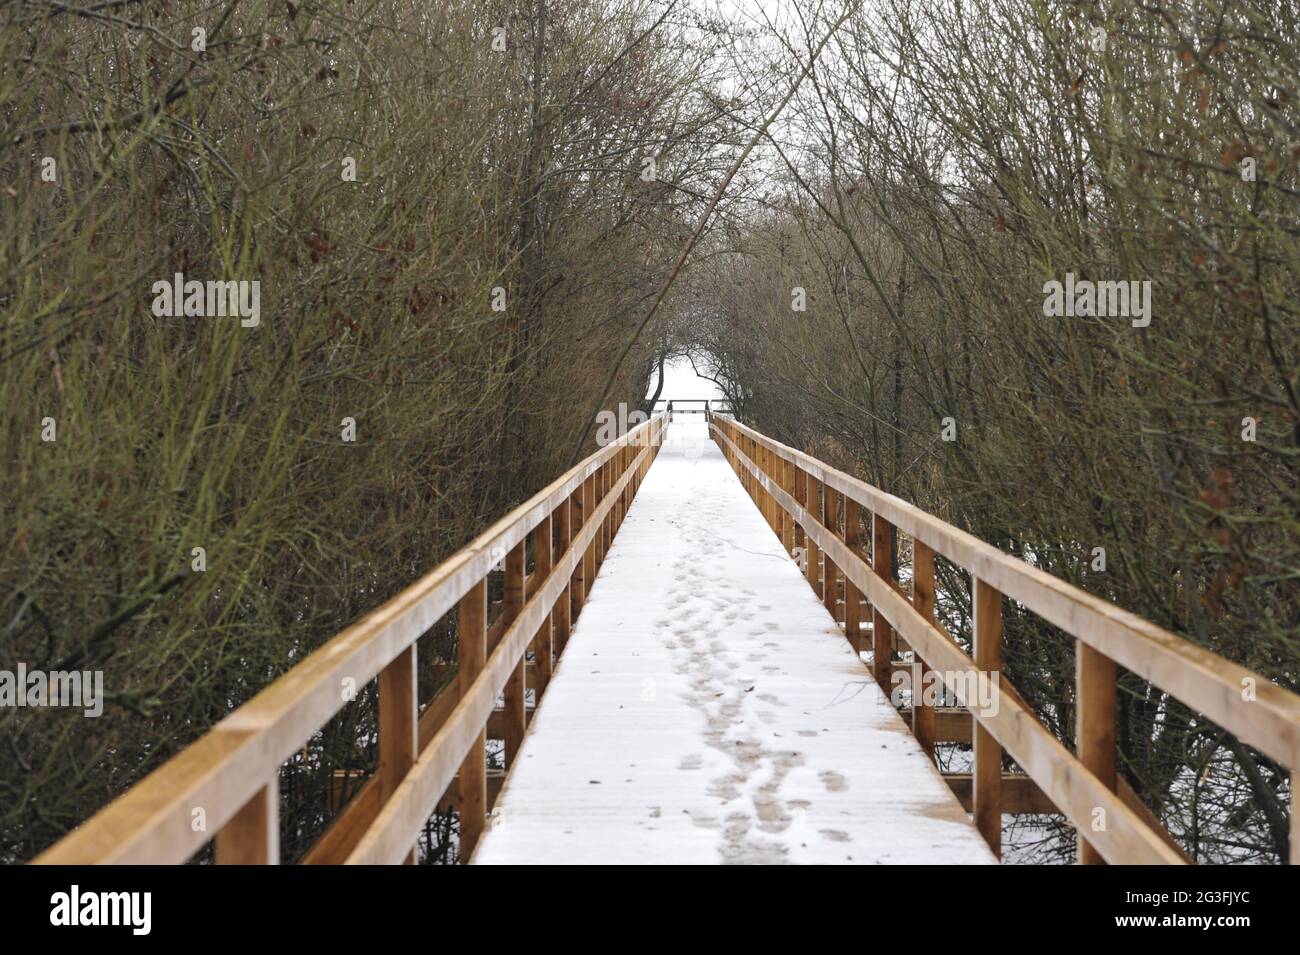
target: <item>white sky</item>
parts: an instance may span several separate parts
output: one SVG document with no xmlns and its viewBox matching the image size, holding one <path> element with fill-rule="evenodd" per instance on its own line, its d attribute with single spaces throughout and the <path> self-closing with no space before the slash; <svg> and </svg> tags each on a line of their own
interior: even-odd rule
<svg viewBox="0 0 1300 955">
<path fill-rule="evenodd" d="M 665 384 L 660 396 L 661 400 L 696 399 L 721 399 L 723 395 L 714 382 L 696 376 L 688 359 L 682 358 L 672 360 L 665 364 Z M 653 374 L 647 394 L 653 394 L 657 383 L 657 377 Z"/>
</svg>

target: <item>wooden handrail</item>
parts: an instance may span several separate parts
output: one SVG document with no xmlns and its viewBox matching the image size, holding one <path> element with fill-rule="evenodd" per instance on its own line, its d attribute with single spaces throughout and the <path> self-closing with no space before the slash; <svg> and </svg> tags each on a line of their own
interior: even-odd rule
<svg viewBox="0 0 1300 955">
<path fill-rule="evenodd" d="M 1300 794 L 1300 697 L 1263 677 L 1009 555 L 900 499 L 724 416 L 708 415 L 711 433 L 766 516 L 774 509 L 793 518 L 796 534 L 779 537 L 806 541 L 809 582 L 817 589 L 816 555 L 824 555 L 829 583 L 837 572 L 869 601 L 873 612 L 874 675 L 888 693 L 893 629 L 927 667 L 941 672 L 952 691 L 971 709 L 976 722 L 972 804 L 978 826 L 998 852 L 1002 750 L 1011 756 L 1080 832 L 1080 861 L 1181 863 L 1191 861 L 1149 811 L 1134 801 L 1115 771 L 1114 740 L 1116 664 L 1134 672 L 1290 769 L 1292 776 L 1291 863 L 1300 862 Z M 1078 641 L 1078 755 L 1061 744 L 999 673 L 1000 700 L 996 712 L 984 713 L 965 698 L 966 678 L 978 679 L 1000 669 L 1002 599 L 1008 596 Z M 975 621 L 974 660 L 934 621 L 932 582 L 935 552 L 970 573 Z M 840 496 L 871 513 L 875 540 L 872 564 L 821 519 L 818 488 L 825 488 L 827 503 Z M 912 602 L 894 584 L 887 552 L 895 527 L 916 541 L 922 576 Z M 912 709 L 924 746 L 931 723 Z M 847 634 L 856 647 L 861 635 Z"/>
<path fill-rule="evenodd" d="M 566 630 L 556 638 L 560 648 L 594 578 L 601 541 L 610 539 L 661 444 L 669 416 L 661 412 L 584 460 L 415 583 L 329 641 L 197 740 L 33 861 L 43 864 L 183 863 L 215 839 L 217 862 L 277 862 L 279 768 L 371 680 L 380 677 L 380 767 L 309 854 L 309 861 L 413 861 L 412 848 L 424 824 L 486 728 L 496 700 L 512 676 L 524 674 L 526 653 L 557 618 Z M 459 606 L 461 624 L 477 628 L 486 650 L 468 681 L 463 672 L 419 713 L 414 698 L 415 642 L 445 614 Z M 525 539 L 542 526 L 559 528 L 561 550 L 537 565 L 525 604 L 518 592 L 495 642 L 488 644 L 484 580 L 502 560 L 520 572 Z M 470 774 L 461 783 L 462 795 L 476 784 Z M 572 599 L 572 607 L 557 608 L 561 598 Z M 481 827 L 481 819 L 468 822 L 471 833 Z M 466 859 L 473 844 L 461 848 Z"/>
</svg>

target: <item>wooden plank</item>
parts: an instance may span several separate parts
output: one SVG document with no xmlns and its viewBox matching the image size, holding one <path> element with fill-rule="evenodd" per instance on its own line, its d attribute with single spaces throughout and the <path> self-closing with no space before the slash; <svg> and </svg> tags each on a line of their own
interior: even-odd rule
<svg viewBox="0 0 1300 955">
<path fill-rule="evenodd" d="M 893 628 L 873 599 L 872 634 L 873 658 L 873 674 L 878 684 L 888 692 L 890 684 L 890 662 L 893 650 Z M 878 579 L 889 582 L 893 581 L 893 526 L 880 514 L 872 514 L 872 567 Z"/>
<path fill-rule="evenodd" d="M 571 622 L 578 618 L 585 598 L 586 587 L 585 568 L 585 559 L 579 559 L 576 563 L 571 579 L 571 595 L 572 599 Z M 581 529 L 584 523 L 585 489 L 580 489 L 570 500 L 570 507 L 572 531 L 571 537 L 575 538 L 581 533 Z"/>
<path fill-rule="evenodd" d="M 794 540 L 794 529 L 797 523 L 782 509 L 783 518 L 782 531 L 782 542 L 784 550 L 788 554 L 792 553 L 795 545 Z M 780 484 L 788 495 L 794 491 L 794 469 L 792 464 L 779 458 L 780 476 Z"/>
<path fill-rule="evenodd" d="M 1116 700 L 1118 673 L 1114 662 L 1082 642 L 1076 642 L 1076 748 L 1079 760 L 1109 789 L 1114 790 L 1116 785 Z M 1104 864 L 1104 858 L 1087 842 L 1085 829 L 1078 831 L 1078 860 L 1080 864 Z M 1104 826 L 1106 822 L 1104 808 L 1096 807 L 1092 827 Z"/>
<path fill-rule="evenodd" d="M 600 521 L 600 527 L 594 544 L 595 564 L 597 570 L 603 561 L 607 546 L 608 534 L 609 514 L 607 510 L 605 516 Z M 604 465 L 596 474 L 595 487 L 595 499 L 598 504 L 605 502 L 608 492 L 608 465 Z"/>
<path fill-rule="evenodd" d="M 1195 864 L 1195 860 L 1187 853 L 1167 831 L 1159 820 L 1142 801 L 1122 775 L 1117 775 L 1116 779 L 1117 785 L 1115 790 L 1124 805 L 1129 809 L 1163 840 L 1167 846 L 1175 852 L 1185 864 Z"/>
<path fill-rule="evenodd" d="M 802 563 L 801 569 L 807 577 L 806 560 L 806 543 L 803 529 L 797 520 L 793 522 L 793 529 L 794 553 L 799 554 L 799 559 Z M 806 474 L 796 466 L 793 469 L 793 498 L 798 501 L 803 501 L 807 500 Z"/>
<path fill-rule="evenodd" d="M 931 746 L 935 743 L 972 743 L 972 718 L 970 712 L 963 707 L 926 707 L 930 714 L 931 726 L 930 736 Z M 899 710 L 899 715 L 912 726 L 915 722 L 915 712 L 913 707 L 904 707 Z"/>
<path fill-rule="evenodd" d="M 816 535 L 805 533 L 805 543 L 806 575 L 813 590 L 820 600 L 822 596 L 821 578 L 821 552 L 818 546 Z M 804 491 L 805 495 L 803 502 L 806 512 L 810 518 L 821 513 L 821 483 L 805 473 Z"/>
<path fill-rule="evenodd" d="M 977 720 L 973 732 L 974 768 L 973 810 L 975 822 L 995 855 L 1001 856 L 1001 788 L 1003 749 L 995 737 Z M 1000 674 L 1002 663 L 1002 637 L 1003 595 L 983 581 L 975 578 L 972 589 L 974 644 L 973 662 L 980 677 L 992 679 L 995 674 Z"/>
<path fill-rule="evenodd" d="M 1094 844 L 1109 862 L 1181 864 L 1185 859 L 1164 840 L 1168 835 L 1154 831 L 1144 818 L 1124 804 L 1121 798 L 1108 790 L 1042 724 L 1009 685 L 1002 682 L 996 710 L 979 715 L 982 724 L 1076 827 L 1090 819 L 1093 806 L 1107 807 L 1109 829 L 1094 836 Z M 795 514 L 810 538 L 818 538 L 872 604 L 936 671 L 942 672 L 946 684 L 960 702 L 967 703 L 967 687 L 979 677 L 973 661 L 943 631 L 922 618 L 896 588 L 873 572 L 872 568 L 829 535 L 802 506 L 787 497 L 781 503 Z M 739 455 L 736 462 L 743 468 L 751 466 Z"/>
<path fill-rule="evenodd" d="M 614 495 L 615 500 L 611 501 L 611 506 L 604 521 L 604 527 L 600 552 L 600 561 L 602 565 L 612 539 L 614 515 L 615 508 L 617 504 L 616 495 L 613 490 L 614 484 L 613 479 L 614 470 L 612 461 L 607 463 L 603 471 L 602 483 L 603 491 L 606 496 Z"/>
<path fill-rule="evenodd" d="M 486 737 L 481 725 L 472 737 L 460 764 L 457 806 L 459 821 L 459 860 L 467 863 L 484 829 L 487 809 L 486 778 Z M 486 651 L 486 580 L 479 582 L 460 602 L 458 613 L 459 674 L 462 703 L 470 697 L 485 665 Z M 396 799 L 384 800 L 384 806 L 391 806 Z"/>
<path fill-rule="evenodd" d="M 919 615 L 932 624 L 937 626 L 934 554 L 932 549 L 922 542 L 913 540 L 913 605 Z M 913 685 L 912 708 L 912 730 L 918 741 L 930 756 L 934 759 L 934 744 L 936 740 L 935 708 L 925 702 L 923 689 L 928 668 L 920 654 L 914 652 L 920 682 Z M 970 723 L 969 718 L 966 725 L 969 731 Z"/>
<path fill-rule="evenodd" d="M 215 860 L 217 864 L 252 865 L 279 864 L 279 791 L 277 775 L 255 793 L 219 831 L 214 841 Z"/>
<path fill-rule="evenodd" d="M 527 661 L 522 654 L 514 668 L 504 690 L 505 723 L 503 761 L 507 769 L 512 765 L 523 739 L 526 727 L 525 701 L 527 681 L 526 677 Z M 519 615 L 525 603 L 523 580 L 526 558 L 524 541 L 507 553 L 504 586 L 504 602 L 501 621 L 504 633 Z"/>
<path fill-rule="evenodd" d="M 1004 773 L 1000 781 L 1003 803 L 1003 812 L 1010 814 L 1060 814 L 1060 812 L 1033 779 L 1025 775 Z M 944 773 L 943 777 L 966 811 L 971 813 L 973 804 L 972 774 L 954 774 Z"/>
<path fill-rule="evenodd" d="M 597 478 L 594 474 L 583 488 L 583 505 L 584 523 L 590 520 L 591 528 L 584 526 L 583 531 L 590 541 L 584 552 L 583 563 L 583 599 L 584 603 L 594 583 L 596 572 L 596 543 L 600 525 L 600 519 L 597 515 Z M 587 534 L 588 529 L 591 533 Z"/>
<path fill-rule="evenodd" d="M 555 655 L 561 654 L 568 640 L 572 626 L 572 580 L 570 576 L 553 612 L 554 640 Z M 557 529 L 556 535 L 557 539 L 555 554 L 563 555 L 569 550 L 572 533 L 572 518 L 573 506 L 572 499 L 568 499 L 557 508 L 554 517 Z"/>
<path fill-rule="evenodd" d="M 612 445 L 591 455 L 496 523 L 438 567 L 329 641 L 194 743 L 36 859 L 41 864 L 133 863 L 158 864 L 185 862 L 210 840 L 210 832 L 223 826 L 304 743 L 351 700 L 339 691 L 346 681 L 357 687 L 366 684 L 446 613 L 489 571 L 500 555 L 520 540 L 618 449 Z M 662 413 L 639 426 L 622 441 L 661 431 L 665 417 Z M 205 808 L 209 830 L 197 830 L 192 825 L 194 807 Z"/>
<path fill-rule="evenodd" d="M 554 662 L 553 631 L 552 626 L 554 613 L 546 616 L 533 641 L 533 650 L 536 667 L 535 676 L 530 682 L 534 690 L 534 699 L 538 705 L 552 676 Z M 549 576 L 552 566 L 552 519 L 548 518 L 534 530 L 533 540 L 534 568 L 533 576 L 542 582 Z"/>
<path fill-rule="evenodd" d="M 303 856 L 299 863 L 306 865 L 329 865 L 341 863 L 378 813 L 381 803 L 378 777 L 371 776 L 352 797 L 327 830 Z"/>
<path fill-rule="evenodd" d="M 855 652 L 859 653 L 865 649 L 861 629 L 861 595 L 850 579 L 845 575 L 844 582 L 844 622 L 846 636 Z M 846 496 L 844 500 L 844 540 L 847 547 L 855 554 L 860 553 L 861 541 L 861 509 L 857 502 Z"/>
<path fill-rule="evenodd" d="M 833 619 L 838 621 L 837 612 L 839 596 L 838 574 L 834 563 L 827 554 L 823 554 L 823 603 Z M 833 535 L 840 536 L 838 530 L 838 499 L 835 491 L 831 488 L 823 485 L 823 523 Z"/>
<path fill-rule="evenodd" d="M 486 775 L 486 786 L 487 802 L 494 806 L 504 786 L 507 776 L 506 771 L 499 769 L 489 769 Z M 457 776 L 448 791 L 435 807 L 434 812 L 445 814 L 454 811 L 455 807 L 454 791 L 458 782 Z"/>
<path fill-rule="evenodd" d="M 508 630 L 442 729 L 420 755 L 414 768 L 407 776 L 395 797 L 386 804 L 373 824 L 346 860 L 348 864 L 379 864 L 395 862 L 405 841 L 414 840 L 454 776 L 462 757 L 482 735 L 498 694 L 503 690 L 516 661 L 522 656 L 530 640 L 563 588 L 564 578 L 588 550 L 612 501 L 606 500 L 574 538 L 574 548 L 556 564 L 559 573 L 552 573 Z M 616 489 L 632 475 L 623 474 Z"/>
<path fill-rule="evenodd" d="M 378 682 L 379 756 L 376 774 L 381 803 L 389 799 L 414 763 L 418 749 L 418 700 L 416 670 L 417 644 L 412 644 L 381 671 Z M 414 847 L 406 860 L 408 864 L 415 864 L 415 851 Z"/>
<path fill-rule="evenodd" d="M 815 478 L 856 499 L 866 509 L 882 516 L 907 535 L 919 540 L 1033 612 L 1204 715 L 1242 740 L 1292 769 L 1300 769 L 1300 696 L 1167 630 L 1054 577 L 904 501 L 793 449 L 759 435 L 777 454 L 796 463 Z M 1255 687 L 1256 698 L 1249 706 L 1242 706 L 1241 690 L 1248 685 Z M 736 422 L 734 434 L 743 438 L 759 434 Z"/>
<path fill-rule="evenodd" d="M 797 571 L 781 558 L 780 544 L 716 451 L 698 460 L 664 450 L 617 542 L 570 645 L 578 657 L 560 667 L 541 714 L 529 731 L 525 760 L 513 771 L 474 861 L 479 864 L 561 861 L 579 864 L 634 859 L 640 863 L 744 861 L 758 857 L 786 862 L 992 862 L 993 858 L 955 799 L 911 741 L 898 737 L 904 728 L 875 687 L 854 686 L 856 661 L 846 644 L 826 635 L 824 608 Z M 743 703 L 726 738 L 763 740 L 774 755 L 797 754 L 797 767 L 780 783 L 779 801 L 795 807 L 794 825 L 753 829 L 763 848 L 753 853 L 730 850 L 716 829 L 699 825 L 701 811 L 723 823 L 736 806 L 717 794 L 718 766 L 684 770 L 680 762 L 706 742 L 698 705 L 712 710 L 731 699 Z M 679 654 L 651 624 L 673 610 L 656 604 L 678 588 L 683 568 L 708 568 L 752 592 L 679 614 L 690 622 L 698 650 L 686 671 L 672 665 Z M 729 619 L 758 603 L 772 607 L 760 620 L 779 627 L 737 626 Z M 717 567 L 709 560 L 721 538 L 731 550 Z M 761 765 L 748 775 L 761 788 L 769 775 Z"/>
</svg>

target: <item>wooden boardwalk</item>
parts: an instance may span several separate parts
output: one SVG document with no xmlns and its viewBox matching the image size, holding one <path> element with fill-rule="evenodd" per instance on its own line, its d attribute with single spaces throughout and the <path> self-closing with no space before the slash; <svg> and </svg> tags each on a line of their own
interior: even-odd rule
<svg viewBox="0 0 1300 955">
<path fill-rule="evenodd" d="M 950 790 L 764 520 L 698 418 L 676 420 L 611 547 L 473 857 L 474 863 L 994 863 L 996 859 Z"/>
<path fill-rule="evenodd" d="M 431 814 L 453 814 L 461 859 L 482 863 L 996 862 L 1006 815 L 1052 813 L 1075 827 L 1080 862 L 1184 864 L 1193 860 L 1118 771 L 1117 682 L 1122 671 L 1179 701 L 1291 772 L 1290 859 L 1300 864 L 1300 695 L 1041 570 L 888 493 L 701 403 L 708 419 L 662 412 L 570 468 L 439 565 L 341 632 L 40 856 L 39 863 L 181 863 L 210 848 L 216 863 L 279 863 L 281 775 L 328 721 L 365 698 L 354 690 L 373 681 L 378 694 L 376 764 L 311 848 L 293 860 L 313 864 L 413 863 Z M 1074 640 L 1076 655 L 1074 739 L 1059 739 L 1003 675 L 1003 604 L 1010 600 Z M 898 667 L 925 667 L 939 675 L 958 705 L 913 699 L 911 732 L 885 696 Z M 440 622 L 455 631 L 457 658 L 431 696 L 421 695 L 417 641 Z M 936 617 L 938 559 L 970 589 L 970 632 L 950 634 Z M 970 746 L 970 772 L 941 778 L 921 744 Z M 499 793 L 497 767 L 503 754 L 509 772 Z M 995 705 L 983 706 L 989 683 L 998 688 Z M 844 633 L 871 656 L 868 669 Z"/>
</svg>

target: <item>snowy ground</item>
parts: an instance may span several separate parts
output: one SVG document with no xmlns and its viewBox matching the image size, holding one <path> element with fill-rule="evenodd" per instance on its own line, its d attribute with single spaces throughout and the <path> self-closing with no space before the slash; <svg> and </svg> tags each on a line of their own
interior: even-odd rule
<svg viewBox="0 0 1300 955">
<path fill-rule="evenodd" d="M 995 861 L 960 806 L 802 578 L 705 432 L 702 416 L 678 416 L 607 556 L 473 860 L 477 863 L 991 863 Z"/>
</svg>

